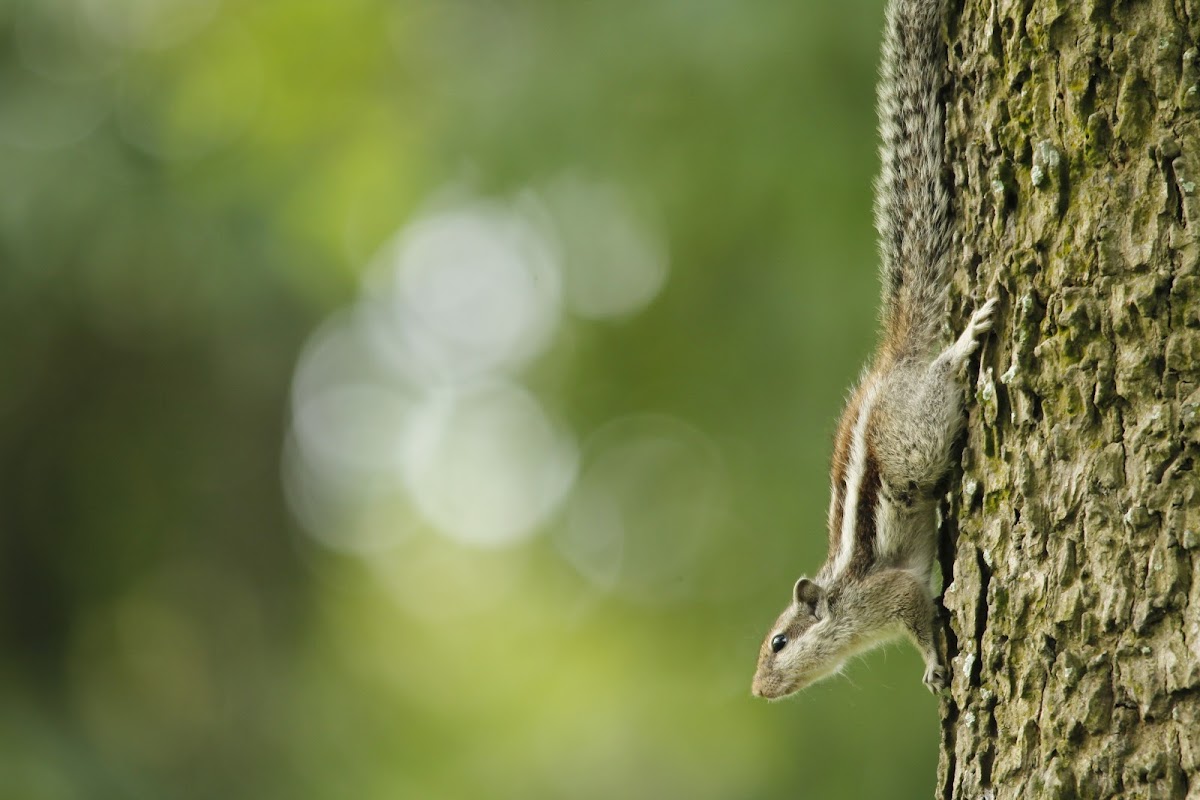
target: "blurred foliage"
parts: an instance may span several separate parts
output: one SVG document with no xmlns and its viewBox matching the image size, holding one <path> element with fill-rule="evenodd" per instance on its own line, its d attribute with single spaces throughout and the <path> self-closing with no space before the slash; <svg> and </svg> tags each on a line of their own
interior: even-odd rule
<svg viewBox="0 0 1200 800">
<path fill-rule="evenodd" d="M 873 105 L 881 0 L 650 0 L 585 3 L 556 0 L 4 0 L 0 9 L 0 490 L 0 793 L 4 798 L 745 798 L 927 797 L 935 775 L 936 706 L 921 687 L 919 658 L 906 647 L 875 654 L 789 703 L 768 707 L 747 692 L 759 641 L 797 576 L 823 559 L 829 445 L 841 398 L 871 348 L 877 292 L 870 187 L 876 165 Z M 573 173 L 618 186 L 652 219 L 671 256 L 663 292 L 641 312 L 604 320 L 565 319 L 548 351 L 519 377 L 583 447 L 615 420 L 647 414 L 688 431 L 713 452 L 723 501 L 702 508 L 708 537 L 689 538 L 696 513 L 667 513 L 626 544 L 631 583 L 594 583 L 562 554 L 565 508 L 516 545 L 478 549 L 441 536 L 409 508 L 384 523 L 413 530 L 397 546 L 363 557 L 312 540 L 289 511 L 281 484 L 293 370 L 309 333 L 360 295 L 360 277 L 377 250 L 450 184 L 486 198 L 512 197 Z M 658 562 L 680 540 L 693 549 L 679 562 Z"/>
</svg>

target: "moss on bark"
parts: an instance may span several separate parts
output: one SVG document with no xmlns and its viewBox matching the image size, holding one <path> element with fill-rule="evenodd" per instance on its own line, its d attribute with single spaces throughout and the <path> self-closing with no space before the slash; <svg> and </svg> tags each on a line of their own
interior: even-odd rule
<svg viewBox="0 0 1200 800">
<path fill-rule="evenodd" d="M 960 481 L 952 490 L 942 546 L 952 690 L 945 702 L 939 790 L 943 798 L 1200 798 L 1200 358 L 1200 0 L 963 0 L 949 15 L 948 149 L 960 225 L 952 316 L 959 324 L 993 284 L 1004 299 L 996 332 L 981 351 Z"/>
</svg>

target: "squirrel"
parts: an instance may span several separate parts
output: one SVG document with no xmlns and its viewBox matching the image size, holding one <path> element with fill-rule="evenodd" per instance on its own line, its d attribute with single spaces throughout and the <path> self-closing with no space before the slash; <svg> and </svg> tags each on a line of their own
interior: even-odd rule
<svg viewBox="0 0 1200 800">
<path fill-rule="evenodd" d="M 948 285 L 952 218 L 949 194 L 943 182 L 943 122 L 939 94 L 946 65 L 940 30 L 944 0 L 888 0 L 878 96 L 882 168 L 875 186 L 875 223 L 880 239 L 882 292 L 881 343 L 850 396 L 835 437 L 831 476 L 832 496 L 828 514 L 829 554 L 815 578 L 801 577 L 794 585 L 792 598 L 763 641 L 752 686 L 754 696 L 779 699 L 840 671 L 849 658 L 902 634 L 918 647 L 925 661 L 923 682 L 935 694 L 946 688 L 947 676 L 934 644 L 935 607 L 931 588 L 933 563 L 936 558 L 938 487 L 951 468 L 952 446 L 964 426 L 964 367 L 992 324 L 995 297 L 977 308 L 957 341 L 939 352 L 937 347 Z"/>
</svg>

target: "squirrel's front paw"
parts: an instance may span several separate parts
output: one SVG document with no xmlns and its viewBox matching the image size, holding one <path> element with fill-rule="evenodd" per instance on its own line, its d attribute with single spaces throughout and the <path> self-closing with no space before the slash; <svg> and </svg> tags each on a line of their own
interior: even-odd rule
<svg viewBox="0 0 1200 800">
<path fill-rule="evenodd" d="M 947 672 L 941 665 L 934 665 L 926 668 L 923 678 L 923 682 L 928 689 L 936 695 L 941 693 L 947 687 Z"/>
<path fill-rule="evenodd" d="M 992 297 L 973 313 L 966 327 L 955 343 L 953 348 L 955 364 L 961 367 L 979 346 L 979 340 L 994 326 L 992 317 L 998 302 L 996 297 Z"/>
<path fill-rule="evenodd" d="M 985 333 L 991 330 L 993 323 L 992 317 L 998 302 L 998 298 L 994 296 L 989 298 L 986 302 L 973 313 L 968 325 L 968 329 L 974 338 L 978 339 Z"/>
</svg>

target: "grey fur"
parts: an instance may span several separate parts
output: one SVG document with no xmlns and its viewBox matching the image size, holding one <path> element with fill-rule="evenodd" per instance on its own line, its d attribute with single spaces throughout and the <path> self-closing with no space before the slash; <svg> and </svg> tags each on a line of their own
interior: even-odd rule
<svg viewBox="0 0 1200 800">
<path fill-rule="evenodd" d="M 888 5 L 878 92 L 881 172 L 876 182 L 875 221 L 880 240 L 883 328 L 907 327 L 907 345 L 920 347 L 934 341 L 940 324 L 946 280 L 952 223 L 950 200 L 943 176 L 943 117 L 939 97 L 945 74 L 945 51 L 941 36 L 943 0 L 895 0 Z"/>
</svg>

